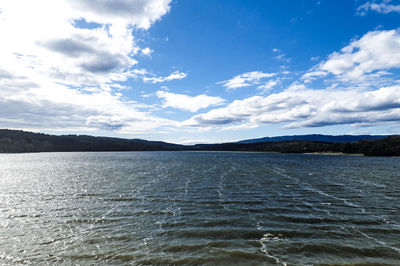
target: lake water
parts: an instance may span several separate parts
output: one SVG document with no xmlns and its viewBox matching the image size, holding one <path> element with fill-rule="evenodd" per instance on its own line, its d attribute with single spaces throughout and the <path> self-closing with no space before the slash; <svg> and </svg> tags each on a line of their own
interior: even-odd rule
<svg viewBox="0 0 400 266">
<path fill-rule="evenodd" d="M 400 158 L 379 158 L 375 157 L 213 152 L 117 152 L 113 153 L 68 153 L 0 154 L 0 265 L 30 264 L 39 265 L 277 265 L 316 265 L 329 264 L 400 265 Z"/>
</svg>

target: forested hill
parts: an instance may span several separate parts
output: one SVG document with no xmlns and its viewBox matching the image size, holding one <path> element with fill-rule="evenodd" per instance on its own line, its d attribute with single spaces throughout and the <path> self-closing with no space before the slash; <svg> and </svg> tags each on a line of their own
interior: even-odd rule
<svg viewBox="0 0 400 266">
<path fill-rule="evenodd" d="M 149 141 L 137 139 L 107 138 L 109 137 L 97 137 L 82 135 L 65 135 L 59 136 L 15 130 L 0 129 L 0 152 L 7 153 L 32 152 L 51 152 L 55 151 L 59 152 L 66 151 L 143 151 L 166 150 L 181 150 L 185 146 L 156 141 Z"/>
<path fill-rule="evenodd" d="M 363 154 L 369 156 L 400 156 L 400 136 L 389 136 L 384 138 L 368 140 L 362 140 L 355 142 L 332 142 L 301 140 L 285 141 L 271 141 L 248 143 L 238 143 L 206 144 L 187 146 L 157 141 L 149 141 L 138 139 L 129 139 L 102 137 L 97 137 L 82 135 L 68 135 L 58 136 L 15 130 L 0 129 L 0 153 L 44 152 L 96 151 L 176 151 L 180 150 L 213 151 L 247 151 L 270 152 L 293 153 L 330 153 Z"/>
<path fill-rule="evenodd" d="M 268 152 L 291 153 L 333 153 L 356 154 L 362 154 L 368 156 L 400 156 L 400 136 L 389 136 L 385 138 L 373 140 L 363 140 L 355 142 L 337 143 L 313 141 L 282 141 L 246 143 L 233 143 L 211 144 L 205 144 L 195 145 L 194 147 L 199 150 L 222 151 L 249 151 Z"/>
</svg>

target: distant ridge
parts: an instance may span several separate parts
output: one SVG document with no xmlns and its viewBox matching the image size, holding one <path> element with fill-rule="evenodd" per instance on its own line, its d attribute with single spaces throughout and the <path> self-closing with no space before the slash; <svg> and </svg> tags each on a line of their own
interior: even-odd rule
<svg viewBox="0 0 400 266">
<path fill-rule="evenodd" d="M 138 139 L 130 139 L 103 137 L 98 137 L 83 135 L 63 135 L 59 136 L 28 132 L 19 130 L 0 129 L 0 153 L 48 152 L 81 152 L 92 151 L 96 152 L 103 151 L 241 151 L 264 152 L 295 153 L 328 153 L 361 154 L 369 156 L 400 156 L 400 136 L 373 136 L 369 135 L 355 136 L 348 135 L 342 136 L 316 135 L 288 136 L 256 139 L 233 143 L 207 144 L 200 144 L 187 146 L 159 141 L 150 141 Z"/>
<path fill-rule="evenodd" d="M 236 143 L 254 143 L 265 142 L 286 141 L 313 141 L 324 142 L 337 143 L 356 142 L 362 140 L 371 140 L 382 139 L 390 135 L 330 135 L 312 134 L 307 135 L 296 135 L 286 136 L 266 137 L 253 139 L 243 140 Z"/>
<path fill-rule="evenodd" d="M 59 152 L 82 151 L 151 151 L 174 150 L 182 150 L 185 146 L 159 141 L 150 141 L 139 139 L 129 139 L 105 137 L 99 137 L 84 135 L 62 135 L 60 136 L 36 133 L 18 130 L 0 129 L 0 153 L 40 152 Z"/>
</svg>

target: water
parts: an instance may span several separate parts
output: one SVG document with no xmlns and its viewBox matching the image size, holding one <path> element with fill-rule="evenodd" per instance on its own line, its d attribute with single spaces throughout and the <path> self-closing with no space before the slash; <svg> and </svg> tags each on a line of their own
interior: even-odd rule
<svg viewBox="0 0 400 266">
<path fill-rule="evenodd" d="M 127 152 L 123 153 L 70 153 L 4 154 L 0 156 L 0 265 L 32 264 L 37 265 L 274 265 L 322 265 L 327 264 L 400 265 L 400 158 L 378 158 L 354 156 L 296 155 L 253 153 L 204 152 Z"/>
</svg>

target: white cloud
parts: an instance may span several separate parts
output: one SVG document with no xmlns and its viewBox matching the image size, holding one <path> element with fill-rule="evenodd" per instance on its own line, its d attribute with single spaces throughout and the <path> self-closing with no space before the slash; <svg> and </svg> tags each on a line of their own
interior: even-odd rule
<svg viewBox="0 0 400 266">
<path fill-rule="evenodd" d="M 346 81 L 357 83 L 363 82 L 370 78 L 376 79 L 388 74 L 387 69 L 400 68 L 400 31 L 396 30 L 390 30 L 388 31 L 375 31 L 369 32 L 359 39 L 353 41 L 339 52 L 335 52 L 329 56 L 328 60 L 322 62 L 317 66 L 303 76 L 303 79 L 308 79 L 325 76 L 329 73 L 333 74 L 337 78 Z"/>
<path fill-rule="evenodd" d="M 265 124 L 279 124 L 286 128 L 313 127 L 318 127 L 341 124 L 358 125 L 371 125 L 400 122 L 400 89 L 398 76 L 387 71 L 400 67 L 400 31 L 392 30 L 390 31 L 374 31 L 366 34 L 358 40 L 353 41 L 339 52 L 334 53 L 325 61 L 314 67 L 300 78 L 303 83 L 294 83 L 284 91 L 266 96 L 255 96 L 240 100 L 236 100 L 225 107 L 211 110 L 205 113 L 195 115 L 182 123 L 183 126 L 209 128 L 217 128 L 221 130 L 235 130 L 256 127 Z M 325 78 L 327 88 L 313 89 L 307 88 L 305 84 L 318 77 L 326 77 L 330 74 L 334 75 L 332 80 Z"/>
<path fill-rule="evenodd" d="M 73 9 L 79 11 L 80 15 L 90 21 L 106 24 L 117 24 L 121 23 L 136 26 L 140 28 L 147 29 L 157 20 L 169 11 L 170 7 L 169 5 L 172 0 L 115 0 L 111 1 L 97 0 L 66 0 Z"/>
<path fill-rule="evenodd" d="M 276 59 L 284 61 L 288 63 L 289 63 L 291 59 L 289 57 L 288 59 L 285 53 L 280 53 L 276 56 L 275 57 Z"/>
<path fill-rule="evenodd" d="M 308 88 L 303 84 L 294 84 L 282 92 L 269 95 L 265 97 L 257 96 L 235 101 L 223 108 L 218 108 L 202 114 L 195 115 L 190 119 L 181 123 L 181 125 L 206 129 L 215 128 L 222 130 L 237 130 L 257 127 L 264 124 L 280 124 L 287 128 L 312 127 L 317 127 L 341 124 L 359 125 L 395 124 L 400 122 L 400 87 L 396 76 L 392 76 L 392 85 L 384 87 L 383 76 L 392 75 L 388 70 L 400 67 L 399 31 L 376 31 L 365 34 L 362 38 L 353 41 L 339 52 L 333 54 L 325 61 L 313 68 L 303 76 L 301 80 L 310 80 L 320 77 L 325 77 L 331 74 L 335 77 L 334 81 L 340 80 L 345 82 L 333 84 L 325 89 L 313 90 Z M 222 83 L 226 87 L 231 86 L 232 88 L 259 85 L 260 89 L 264 86 L 269 87 L 274 80 L 270 80 L 261 85 L 262 79 L 276 75 L 254 71 L 242 74 Z M 366 82 L 369 86 L 353 86 L 352 83 Z"/>
<path fill-rule="evenodd" d="M 338 124 L 374 124 L 400 121 L 400 94 L 399 79 L 391 78 L 398 85 L 384 86 L 379 82 L 376 90 L 352 87 L 344 87 L 343 83 L 327 89 L 312 90 L 298 84 L 279 93 L 271 94 L 265 97 L 257 96 L 234 101 L 224 108 L 218 108 L 202 114 L 195 115 L 190 119 L 181 123 L 156 117 L 150 113 L 149 107 L 127 99 L 117 92 L 126 88 L 122 82 L 130 78 L 138 78 L 149 83 L 159 83 L 183 79 L 188 75 L 184 72 L 176 71 L 166 76 L 159 76 L 142 69 L 132 69 L 137 63 L 137 55 L 151 55 L 152 51 L 149 47 L 140 48 L 135 41 L 133 28 L 147 29 L 169 11 L 170 0 L 118 0 L 112 1 L 90 0 L 1 0 L 0 5 L 0 123 L 1 127 L 46 129 L 79 130 L 107 129 L 128 132 L 144 132 L 181 126 L 189 126 L 205 128 L 219 128 L 233 130 L 256 127 L 260 125 L 282 123 L 289 127 L 311 127 Z M 313 79 L 331 74 L 339 79 L 356 82 L 390 75 L 389 69 L 400 68 L 400 34 L 398 30 L 369 32 L 361 38 L 352 42 L 304 75 L 304 79 Z M 163 100 L 163 107 L 170 107 L 193 112 L 224 103 L 223 98 L 204 95 L 192 96 L 159 90 L 156 95 Z M 241 74 L 220 83 L 228 89 L 253 86 L 267 90 L 277 85 L 279 79 L 267 80 L 278 74 L 255 71 Z M 285 58 L 278 48 L 274 50 L 279 58 Z M 379 10 L 371 5 L 368 10 Z"/>
<path fill-rule="evenodd" d="M 138 49 L 134 42 L 131 26 L 145 28 L 168 11 L 167 5 L 169 1 L 78 1 L 58 1 L 40 0 L 36 1 L 22 0 L 5 0 L 0 4 L 2 8 L 0 27 L 3 41 L 1 47 L 2 62 L 8 67 L 31 68 L 60 82 L 76 85 L 76 84 L 121 81 L 128 77 L 127 69 L 137 63 L 130 55 L 135 55 Z M 99 23 L 100 27 L 92 29 L 84 28 L 79 28 L 77 20 Z M 21 71 L 23 69 L 15 69 L 15 71 Z"/>
<path fill-rule="evenodd" d="M 270 80 L 266 83 L 257 87 L 257 89 L 264 90 L 262 91 L 266 92 L 270 90 L 279 83 L 279 79 L 275 80 Z"/>
<path fill-rule="evenodd" d="M 153 50 L 152 50 L 148 47 L 141 49 L 141 53 L 146 56 L 149 56 L 150 57 L 153 52 Z"/>
<path fill-rule="evenodd" d="M 158 76 L 154 76 L 154 74 L 151 74 L 151 76 L 143 76 L 142 78 L 144 82 L 149 83 L 153 83 L 153 84 L 157 83 L 161 83 L 174 80 L 179 80 L 184 79 L 187 75 L 187 73 L 176 71 L 165 77 L 161 76 L 157 77 Z"/>
<path fill-rule="evenodd" d="M 170 0 L 118 0 L 114 1 L 88 0 L 62 0 L 58 1 L 48 0 L 1 0 L 0 5 L 0 31 L 1 35 L 0 50 L 0 122 L 3 127 L 44 128 L 50 129 L 63 128 L 85 129 L 92 128 L 129 129 L 136 131 L 171 125 L 173 121 L 157 118 L 146 112 L 138 111 L 144 106 L 128 101 L 113 89 L 123 89 L 121 83 L 133 75 L 131 69 L 137 62 L 134 57 L 140 50 L 136 44 L 132 32 L 133 28 L 147 29 L 157 20 L 168 12 Z M 79 26 L 92 21 L 92 27 Z"/>
<path fill-rule="evenodd" d="M 182 94 L 178 94 L 164 91 L 157 91 L 157 97 L 164 99 L 163 106 L 164 108 L 169 107 L 188 111 L 192 112 L 196 112 L 201 109 L 206 108 L 213 105 L 217 105 L 223 103 L 224 99 L 217 97 L 208 96 L 203 94 L 194 97 Z"/>
<path fill-rule="evenodd" d="M 224 81 L 217 83 L 219 84 L 223 84 L 223 86 L 231 90 L 243 87 L 246 87 L 255 85 L 259 84 L 261 80 L 266 78 L 270 78 L 276 75 L 276 73 L 265 73 L 258 71 L 252 71 L 254 72 L 249 72 L 238 75 L 229 80 Z"/>
<path fill-rule="evenodd" d="M 319 70 L 315 70 L 317 71 L 310 71 L 303 75 L 301 78 L 306 83 L 308 83 L 317 78 L 323 77 L 328 75 L 328 72 L 323 71 Z"/>
<path fill-rule="evenodd" d="M 187 75 L 187 73 L 182 72 L 178 71 L 174 71 L 174 72 L 167 76 L 157 76 L 153 73 L 150 72 L 145 69 L 135 69 L 131 71 L 132 77 L 139 79 L 146 83 L 152 83 L 154 84 L 158 83 L 162 83 L 174 80 L 179 80 L 184 79 Z"/>
<path fill-rule="evenodd" d="M 323 71 L 312 71 L 314 72 L 309 72 L 303 75 L 303 79 L 304 78 L 320 77 L 328 75 L 328 73 Z"/>
<path fill-rule="evenodd" d="M 281 51 L 281 49 L 279 49 L 275 48 L 271 50 L 278 55 L 275 56 L 275 59 L 286 62 L 287 63 L 289 63 L 291 60 L 292 59 L 288 58 L 286 54 Z"/>
<path fill-rule="evenodd" d="M 265 124 L 276 124 L 285 123 L 287 128 L 310 127 L 316 127 L 340 124 L 349 124 L 370 123 L 377 124 L 387 122 L 394 122 L 398 123 L 400 120 L 400 86 L 385 87 L 375 91 L 352 89 L 336 89 L 314 90 L 304 87 L 304 85 L 297 85 L 291 87 L 284 91 L 279 93 L 269 95 L 265 97 L 259 96 L 255 96 L 241 100 L 237 100 L 223 108 L 214 109 L 206 113 L 196 115 L 188 120 L 183 122 L 182 125 L 196 127 L 212 127 L 227 130 L 231 129 L 234 130 L 248 128 L 253 128 Z"/>
<path fill-rule="evenodd" d="M 203 114 L 196 115 L 182 124 L 198 127 L 215 127 L 224 130 L 235 130 L 256 127 L 263 124 L 283 124 L 286 128 L 301 127 L 315 127 L 339 124 L 359 125 L 364 124 L 395 123 L 400 121 L 400 90 L 398 76 L 388 71 L 400 67 L 400 31 L 393 30 L 391 31 L 376 31 L 368 33 L 358 40 L 354 40 L 347 46 L 329 56 L 328 60 L 322 62 L 308 71 L 299 79 L 305 83 L 295 83 L 287 89 L 279 93 L 271 94 L 265 97 L 257 96 L 235 101 L 223 108 L 215 109 Z M 304 84 L 321 77 L 325 77 L 326 88 L 315 90 L 307 88 Z M 260 87 L 274 85 L 272 80 Z M 333 74 L 333 78 L 326 78 L 329 74 Z"/>
<path fill-rule="evenodd" d="M 387 14 L 393 12 L 395 12 L 400 13 L 400 5 L 398 5 L 388 4 L 392 1 L 385 0 L 387 1 L 382 1 L 381 3 L 367 2 L 357 8 L 357 14 L 360 15 L 364 16 L 369 10 L 374 11 L 378 13 Z"/>
<path fill-rule="evenodd" d="M 121 95 L 104 91 L 96 92 L 88 94 L 76 90 L 53 84 L 51 89 L 44 88 L 22 89 L 20 87 L 18 93 L 12 94 L 8 91 L 2 90 L 0 94 L 0 120 L 1 124 L 7 124 L 7 127 L 18 128 L 35 128 L 58 129 L 62 128 L 67 129 L 88 129 L 92 128 L 113 129 L 115 130 L 124 128 L 129 129 L 133 132 L 153 129 L 162 126 L 171 126 L 175 122 L 164 119 L 160 119 L 138 110 L 139 104 L 125 101 Z"/>
</svg>

